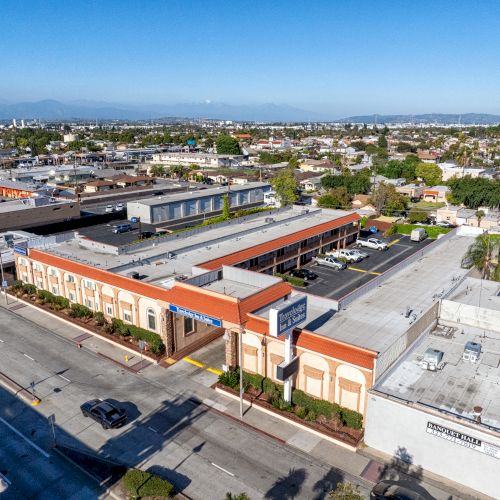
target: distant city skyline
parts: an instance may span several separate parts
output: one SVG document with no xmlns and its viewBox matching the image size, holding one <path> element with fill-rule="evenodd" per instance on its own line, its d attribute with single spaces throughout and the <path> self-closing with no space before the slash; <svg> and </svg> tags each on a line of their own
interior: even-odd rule
<svg viewBox="0 0 500 500">
<path fill-rule="evenodd" d="M 49 99 L 64 101 L 93 101 L 132 106 L 163 105 L 199 102 L 213 102 L 234 105 L 254 105 L 274 103 L 338 117 L 360 114 L 481 113 L 500 114 L 500 68 L 498 50 L 500 43 L 500 2 L 493 0 L 475 1 L 455 0 L 404 2 L 393 0 L 370 1 L 256 2 L 250 6 L 240 1 L 150 1 L 145 4 L 133 1 L 24 1 L 5 0 L 2 4 L 2 78 L 0 82 L 0 102 L 8 103 Z"/>
</svg>

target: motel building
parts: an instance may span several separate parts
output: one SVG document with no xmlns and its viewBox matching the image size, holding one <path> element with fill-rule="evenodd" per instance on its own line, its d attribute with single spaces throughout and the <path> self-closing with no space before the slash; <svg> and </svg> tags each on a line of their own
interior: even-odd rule
<svg viewBox="0 0 500 500">
<path fill-rule="evenodd" d="M 116 247 L 76 235 L 71 239 L 47 248 L 21 248 L 16 255 L 17 279 L 103 313 L 108 319 L 116 318 L 159 334 L 165 343 L 167 356 L 178 358 L 185 356 L 216 337 L 223 336 L 225 349 L 223 368 L 237 367 L 239 356 L 238 347 L 241 335 L 243 370 L 267 376 L 277 382 L 277 366 L 285 360 L 284 338 L 270 336 L 270 311 L 300 296 L 307 296 L 307 317 L 293 331 L 293 355 L 298 358 L 292 384 L 309 395 L 336 403 L 365 415 L 369 390 L 377 380 L 436 318 L 436 303 L 427 284 L 432 280 L 440 290 L 448 286 L 450 272 L 458 273 L 461 257 L 470 240 L 444 238 L 435 243 L 439 248 L 428 250 L 433 266 L 416 259 L 385 283 L 379 282 L 375 289 L 357 290 L 340 301 L 297 291 L 274 274 L 309 262 L 313 256 L 337 248 L 344 248 L 357 238 L 359 217 L 355 212 L 295 207 L 277 210 L 272 216 L 257 214 L 219 225 L 172 234 L 122 247 Z M 402 314 L 409 303 L 419 310 L 417 319 Z"/>
</svg>

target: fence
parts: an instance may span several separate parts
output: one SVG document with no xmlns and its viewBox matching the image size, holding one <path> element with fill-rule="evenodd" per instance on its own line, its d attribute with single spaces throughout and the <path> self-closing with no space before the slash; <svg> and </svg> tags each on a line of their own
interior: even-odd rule
<svg viewBox="0 0 500 500">
<path fill-rule="evenodd" d="M 362 286 L 339 299 L 339 310 L 344 308 L 358 298 L 364 295 L 371 290 L 379 286 L 396 273 L 422 258 L 430 252 L 447 241 L 456 234 L 456 230 L 452 230 L 440 238 L 395 265 L 382 274 L 378 276 Z"/>
</svg>

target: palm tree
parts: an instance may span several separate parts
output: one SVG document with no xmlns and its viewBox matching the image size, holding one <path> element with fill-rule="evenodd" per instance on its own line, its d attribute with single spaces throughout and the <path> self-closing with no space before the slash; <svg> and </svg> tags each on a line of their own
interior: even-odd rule
<svg viewBox="0 0 500 500">
<path fill-rule="evenodd" d="M 500 236 L 496 235 L 491 235 L 486 233 L 478 236 L 468 249 L 462 260 L 462 267 L 468 269 L 475 267 L 481 274 L 481 279 L 487 279 L 500 280 Z"/>
<path fill-rule="evenodd" d="M 485 213 L 483 210 L 478 210 L 475 214 L 476 217 L 478 221 L 478 227 L 480 227 L 481 221 L 483 217 L 484 219 Z"/>
</svg>

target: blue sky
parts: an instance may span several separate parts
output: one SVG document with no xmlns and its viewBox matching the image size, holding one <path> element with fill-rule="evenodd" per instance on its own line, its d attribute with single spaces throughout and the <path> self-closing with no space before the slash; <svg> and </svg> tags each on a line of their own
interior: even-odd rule
<svg viewBox="0 0 500 500">
<path fill-rule="evenodd" d="M 0 100 L 9 102 L 50 98 L 65 101 L 82 99 L 133 104 L 178 103 L 210 100 L 232 104 L 278 103 L 342 116 L 363 113 L 480 112 L 500 113 L 500 0 L 494 0 L 268 0 L 192 0 L 98 0 L 3 0 L 0 18 Z"/>
</svg>

